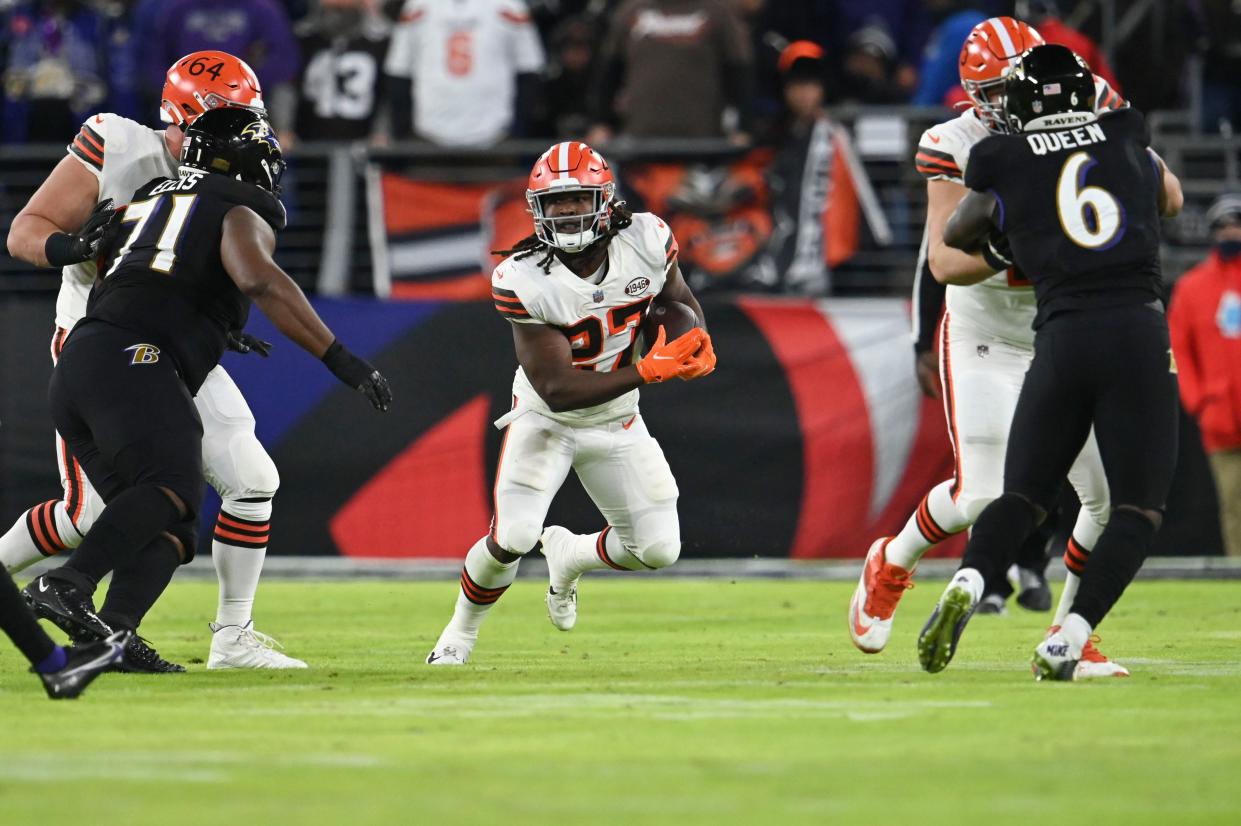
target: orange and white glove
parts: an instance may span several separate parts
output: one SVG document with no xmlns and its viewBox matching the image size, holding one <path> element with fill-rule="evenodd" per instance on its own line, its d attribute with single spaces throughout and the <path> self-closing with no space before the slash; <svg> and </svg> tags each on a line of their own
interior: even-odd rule
<svg viewBox="0 0 1241 826">
<path fill-rule="evenodd" d="M 716 367 L 716 357 L 710 335 L 704 332 L 704 341 L 698 352 L 692 358 L 693 368 L 680 377 L 687 380 L 699 378 L 710 374 Z"/>
<path fill-rule="evenodd" d="M 643 358 L 637 363 L 636 367 L 644 382 L 649 383 L 661 382 L 671 378 L 685 378 L 687 373 L 696 368 L 695 355 L 702 347 L 706 334 L 701 328 L 694 328 L 671 342 L 666 342 L 665 328 L 661 325 L 655 342 Z"/>
</svg>

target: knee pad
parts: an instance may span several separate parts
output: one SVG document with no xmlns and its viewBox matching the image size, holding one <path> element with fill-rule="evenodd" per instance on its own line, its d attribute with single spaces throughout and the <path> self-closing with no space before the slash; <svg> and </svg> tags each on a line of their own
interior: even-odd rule
<svg viewBox="0 0 1241 826">
<path fill-rule="evenodd" d="M 513 554 L 524 555 L 530 552 L 539 541 L 542 533 L 542 525 L 528 520 L 514 520 L 501 525 L 493 540 L 503 549 Z"/>
<path fill-rule="evenodd" d="M 1143 543 L 1142 547 L 1147 548 L 1153 543 L 1154 537 L 1162 523 L 1162 512 L 1128 505 L 1119 505 L 1113 510 L 1107 526 L 1131 541 Z"/>
<path fill-rule="evenodd" d="M 198 536 L 198 524 L 197 519 L 180 521 L 167 530 L 181 545 L 183 549 L 182 565 L 190 563 L 196 555 Z"/>
<path fill-rule="evenodd" d="M 653 569 L 659 569 L 668 567 L 675 563 L 679 557 L 681 546 L 679 539 L 675 538 L 666 538 L 652 541 L 630 552 L 647 567 Z"/>
<path fill-rule="evenodd" d="M 675 501 L 679 495 L 679 490 L 671 470 L 659 445 L 652 438 L 634 448 L 634 468 L 646 497 L 655 502 Z"/>
<path fill-rule="evenodd" d="M 252 431 L 231 434 L 226 451 L 209 453 L 204 449 L 204 472 L 222 499 L 272 499 L 279 488 L 280 478 L 275 463 Z"/>
</svg>

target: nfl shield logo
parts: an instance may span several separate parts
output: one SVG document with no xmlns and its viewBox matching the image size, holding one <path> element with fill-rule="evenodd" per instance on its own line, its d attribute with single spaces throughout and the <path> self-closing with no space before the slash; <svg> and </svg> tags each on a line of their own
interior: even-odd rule
<svg viewBox="0 0 1241 826">
<path fill-rule="evenodd" d="M 604 291 L 600 289 L 593 292 L 592 298 L 595 303 L 601 303 L 604 299 Z"/>
</svg>

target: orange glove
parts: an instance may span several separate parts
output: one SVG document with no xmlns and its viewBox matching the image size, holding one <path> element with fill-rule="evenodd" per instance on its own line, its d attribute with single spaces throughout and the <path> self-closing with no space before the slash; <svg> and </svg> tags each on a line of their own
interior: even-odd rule
<svg viewBox="0 0 1241 826">
<path fill-rule="evenodd" d="M 674 377 L 683 377 L 696 367 L 695 355 L 702 346 L 707 333 L 700 328 L 694 328 L 671 342 L 666 342 L 665 328 L 661 325 L 655 342 L 643 358 L 637 363 L 636 367 L 644 382 L 649 383 L 661 382 Z"/>
<path fill-rule="evenodd" d="M 704 332 L 704 342 L 698 352 L 693 356 L 691 360 L 694 367 L 686 373 L 680 376 L 686 380 L 699 378 L 710 374 L 716 367 L 716 357 L 710 335 Z"/>
</svg>

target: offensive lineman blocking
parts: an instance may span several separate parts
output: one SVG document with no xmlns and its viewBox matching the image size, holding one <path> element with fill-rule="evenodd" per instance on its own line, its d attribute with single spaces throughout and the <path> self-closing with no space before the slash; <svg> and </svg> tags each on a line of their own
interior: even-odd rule
<svg viewBox="0 0 1241 826">
<path fill-rule="evenodd" d="M 83 316 L 96 272 L 92 248 L 83 236 L 66 235 L 82 225 L 98 202 L 125 203 L 136 189 L 155 177 L 176 176 L 184 129 L 206 110 L 223 106 L 265 109 L 258 79 L 246 63 L 226 52 L 207 51 L 188 54 L 170 67 L 163 90 L 160 116 L 169 126 L 162 132 L 106 112 L 88 118 L 68 148 L 68 153 L 13 221 L 7 244 L 11 255 L 38 266 L 63 266 L 51 352 L 54 365 L 70 331 Z M 222 506 L 214 532 L 212 555 L 220 583 L 220 595 L 207 668 L 305 668 L 306 664 L 272 649 L 270 637 L 253 630 L 251 611 L 270 534 L 272 500 L 280 482 L 276 467 L 255 435 L 255 420 L 244 398 L 223 367 L 215 367 L 194 400 L 205 429 L 202 447 L 205 477 L 221 496 Z M 43 503 L 28 510 L 0 540 L 0 560 L 9 571 L 17 571 L 43 558 L 77 548 L 105 505 L 58 434 L 57 453 L 65 499 Z M 235 340 L 246 336 L 235 330 Z M 232 343 L 244 350 L 245 342 Z"/>
<path fill-rule="evenodd" d="M 493 295 L 499 314 L 511 322 L 519 365 L 513 384 L 514 408 L 495 424 L 506 429 L 497 470 L 492 530 L 468 551 L 453 616 L 426 659 L 429 665 L 461 665 L 467 662 L 483 619 L 514 579 L 522 557 L 540 546 L 549 566 L 548 613 L 554 626 L 568 632 L 576 622 L 578 578 L 591 569 L 648 570 L 671 566 L 679 556 L 678 490 L 665 456 L 638 413 L 638 388 L 645 383 L 702 377 L 714 370 L 715 358 L 709 335 L 700 326 L 667 343 L 663 327 L 645 357 L 635 364 L 638 328 L 655 298 L 684 302 L 703 320 L 701 308 L 679 273 L 676 241 L 666 224 L 651 213 L 630 214 L 615 198 L 615 182 L 607 162 L 584 143 L 564 142 L 552 147 L 534 164 L 526 194 L 536 232 L 518 244 L 492 274 Z M 572 467 L 608 523 L 598 534 L 576 535 L 559 526 L 543 527 L 547 509 Z"/>
<path fill-rule="evenodd" d="M 954 207 L 966 194 L 964 175 L 972 148 L 986 137 L 1005 131 L 1000 97 L 1005 75 L 1024 51 L 1044 41 L 1031 26 L 1009 17 L 996 17 L 977 24 L 963 43 L 960 62 L 961 83 L 973 106 L 956 118 L 928 129 L 919 141 L 915 166 L 927 178 L 928 214 L 918 269 L 927 268 L 936 280 L 947 283 L 946 308 L 939 335 L 940 367 L 946 416 L 955 459 L 954 476 L 931 489 L 897 536 L 879 538 L 870 546 L 862 575 L 849 607 L 848 628 L 854 644 L 865 653 L 878 653 L 886 646 L 897 606 L 922 555 L 934 545 L 970 527 L 985 507 L 1003 492 L 1003 470 L 1010 425 L 1027 368 L 1033 357 L 1035 298 L 1030 281 L 1014 267 L 1002 248 L 967 254 L 943 244 L 943 229 Z M 1110 508 L 1107 482 L 1095 440 L 1090 437 L 1067 475 L 1083 504 L 1064 557 L 1069 571 L 1052 627 L 1058 627 L 1068 611 L 1088 554 L 1106 525 Z M 1088 643 L 1079 664 L 1079 677 L 1128 676 L 1128 672 Z M 1128 105 L 1102 78 L 1094 77 L 1096 106 L 1102 111 Z"/>
</svg>

